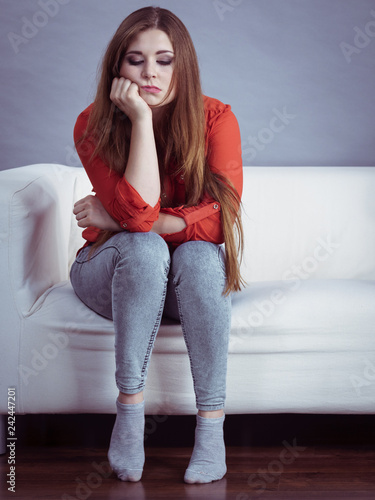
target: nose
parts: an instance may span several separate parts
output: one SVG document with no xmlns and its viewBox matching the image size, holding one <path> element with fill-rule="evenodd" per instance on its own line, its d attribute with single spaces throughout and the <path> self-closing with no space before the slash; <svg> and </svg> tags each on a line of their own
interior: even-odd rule
<svg viewBox="0 0 375 500">
<path fill-rule="evenodd" d="M 145 79 L 155 78 L 156 76 L 156 71 L 155 66 L 150 60 L 149 62 L 145 61 L 143 68 L 142 75 Z"/>
</svg>

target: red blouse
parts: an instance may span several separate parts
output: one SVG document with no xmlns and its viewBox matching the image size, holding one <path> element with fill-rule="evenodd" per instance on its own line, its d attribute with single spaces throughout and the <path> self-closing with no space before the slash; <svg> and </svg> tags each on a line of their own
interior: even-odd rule
<svg viewBox="0 0 375 500">
<path fill-rule="evenodd" d="M 87 141 L 83 147 L 76 148 L 96 194 L 106 210 L 125 229 L 132 232 L 149 232 L 161 212 L 183 218 L 186 224 L 186 228 L 179 232 L 160 235 L 168 242 L 174 246 L 192 240 L 202 240 L 218 244 L 223 243 L 220 215 L 220 204 L 206 194 L 198 205 L 191 207 L 184 207 L 185 199 L 185 189 L 183 175 L 175 176 L 167 176 L 164 182 L 164 189 L 168 199 L 173 201 L 170 208 L 160 208 L 160 201 L 153 207 L 146 203 L 139 194 L 124 177 L 111 170 L 98 156 L 90 159 L 95 145 Z M 240 133 L 238 123 L 229 105 L 224 104 L 218 100 L 204 96 L 204 104 L 207 134 L 206 139 L 209 153 L 208 158 L 208 163 L 212 171 L 219 173 L 231 181 L 241 197 L 243 180 Z M 74 130 L 74 137 L 75 143 L 81 137 L 86 129 L 92 104 L 79 115 Z M 98 236 L 99 229 L 90 226 L 83 231 L 83 237 L 89 242 L 95 242 Z"/>
</svg>

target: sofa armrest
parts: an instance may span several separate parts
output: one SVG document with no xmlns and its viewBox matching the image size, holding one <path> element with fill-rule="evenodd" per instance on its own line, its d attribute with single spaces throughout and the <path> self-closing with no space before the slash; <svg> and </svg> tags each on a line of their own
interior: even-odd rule
<svg viewBox="0 0 375 500">
<path fill-rule="evenodd" d="M 14 305 L 20 316 L 26 316 L 35 302 L 48 288 L 61 281 L 68 279 L 70 266 L 78 249 L 83 243 L 80 229 L 76 224 L 72 212 L 74 201 L 90 193 L 91 185 L 83 169 L 54 164 L 37 164 L 0 172 L 0 248 L 2 288 L 1 295 L 11 297 Z"/>
</svg>

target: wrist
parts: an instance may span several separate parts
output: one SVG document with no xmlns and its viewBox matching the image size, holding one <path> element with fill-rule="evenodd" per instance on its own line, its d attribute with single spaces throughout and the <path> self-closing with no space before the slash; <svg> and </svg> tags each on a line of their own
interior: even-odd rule
<svg viewBox="0 0 375 500">
<path fill-rule="evenodd" d="M 159 213 L 159 217 L 157 221 L 153 225 L 152 231 L 158 234 L 163 234 L 176 233 L 184 230 L 187 226 L 183 218 L 167 214 Z"/>
<path fill-rule="evenodd" d="M 133 117 L 129 117 L 133 126 L 146 126 L 151 124 L 152 126 L 152 113 L 150 108 L 149 112 L 145 112 L 141 114 L 137 115 Z"/>
</svg>

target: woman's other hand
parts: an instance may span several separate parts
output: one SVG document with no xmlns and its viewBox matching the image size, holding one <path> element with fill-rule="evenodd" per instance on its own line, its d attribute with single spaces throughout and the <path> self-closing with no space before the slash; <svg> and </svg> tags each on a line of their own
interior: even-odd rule
<svg viewBox="0 0 375 500">
<path fill-rule="evenodd" d="M 97 196 L 89 195 L 84 198 L 76 202 L 73 209 L 73 212 L 76 217 L 78 227 L 85 228 L 92 226 L 103 230 L 116 231 L 122 231 L 122 228 L 119 223 L 112 218 L 104 208 Z"/>
<path fill-rule="evenodd" d="M 139 88 L 137 84 L 127 79 L 121 77 L 119 78 L 114 78 L 112 84 L 110 96 L 111 101 L 124 113 L 128 116 L 132 123 L 137 120 L 141 120 L 145 118 L 152 118 L 152 112 L 150 107 L 140 95 L 139 92 Z"/>
</svg>

